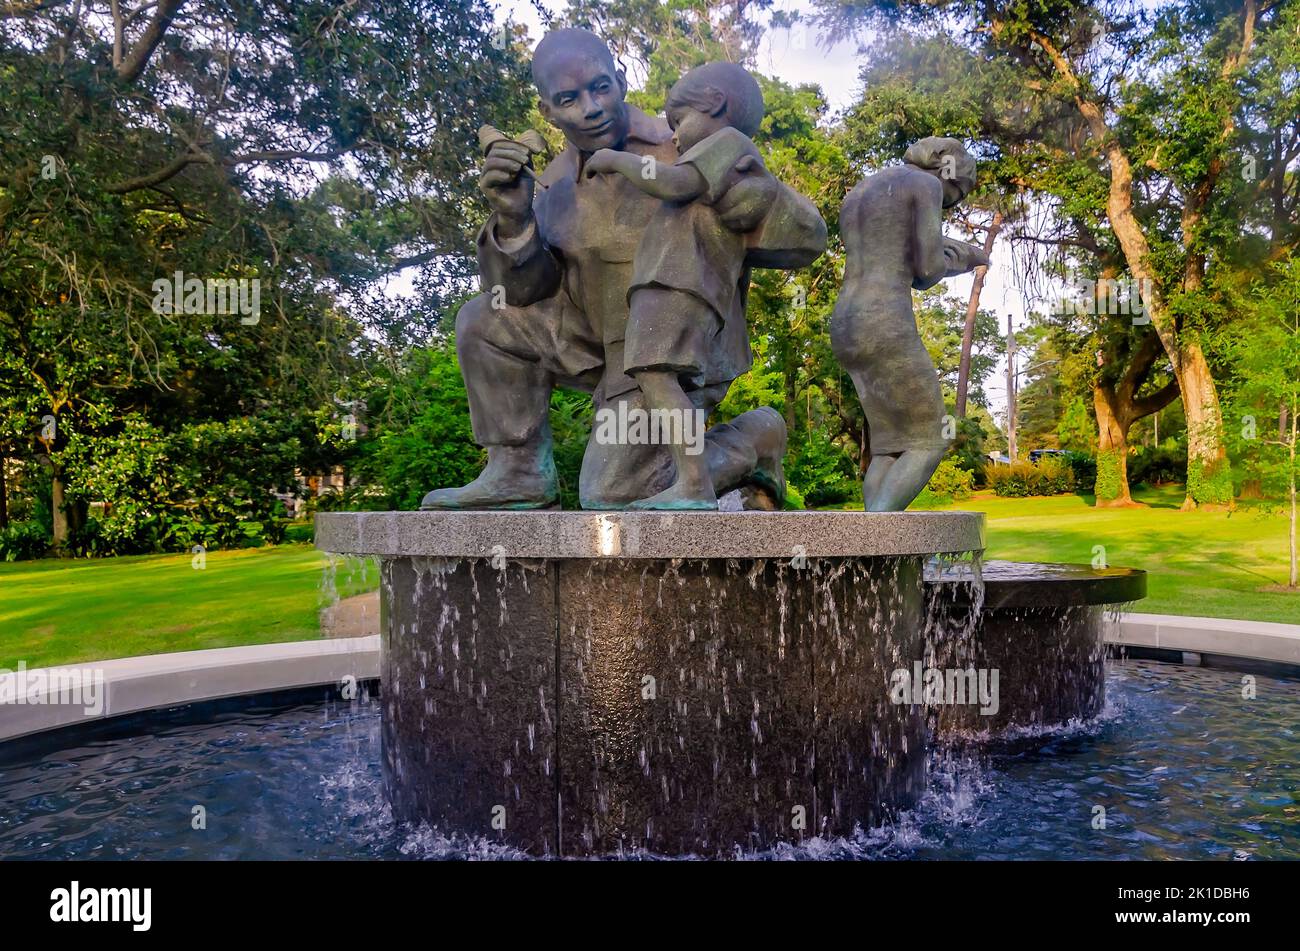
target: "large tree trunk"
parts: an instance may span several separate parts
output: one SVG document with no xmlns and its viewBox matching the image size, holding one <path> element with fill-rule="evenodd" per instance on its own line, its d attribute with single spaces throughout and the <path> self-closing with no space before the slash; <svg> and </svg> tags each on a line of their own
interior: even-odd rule
<svg viewBox="0 0 1300 951">
<path fill-rule="evenodd" d="M 1098 384 L 1093 387 L 1093 400 L 1099 431 L 1095 491 L 1097 508 L 1142 507 L 1132 499 L 1127 476 L 1128 436 L 1132 421 L 1124 410 L 1111 404 L 1116 394 L 1108 387 Z"/>
<path fill-rule="evenodd" d="M 64 486 L 60 473 L 55 469 L 52 478 L 52 508 L 53 530 L 53 544 L 56 551 L 62 552 L 66 547 L 69 531 L 69 526 L 64 497 Z"/>
<path fill-rule="evenodd" d="M 8 528 L 9 524 L 7 505 L 7 486 L 5 470 L 7 459 L 0 455 L 0 529 Z"/>
<path fill-rule="evenodd" d="M 1222 436 L 1222 417 L 1216 387 L 1202 349 L 1198 343 L 1178 347 L 1181 359 L 1171 359 L 1182 396 L 1187 425 L 1188 451 L 1187 492 L 1182 508 L 1186 511 L 1201 506 L 1232 507 L 1234 502 L 1226 451 Z"/>
<path fill-rule="evenodd" d="M 1183 507 L 1184 511 L 1202 504 L 1232 505 L 1231 480 L 1226 461 L 1220 405 L 1214 382 L 1199 342 L 1183 340 L 1175 316 L 1168 309 L 1163 286 L 1153 266 L 1149 243 L 1133 208 L 1133 166 L 1118 137 L 1108 126 L 1105 110 L 1080 81 L 1067 58 L 1047 37 L 1032 30 L 1031 37 L 1042 46 L 1061 76 L 1073 87 L 1075 104 L 1107 161 L 1109 180 L 1106 214 L 1133 279 L 1138 283 L 1146 313 L 1170 359 L 1183 399 L 1189 434 L 1187 492 Z M 1184 243 L 1189 249 L 1187 276 L 1197 279 L 1200 264 L 1190 246 L 1191 235 L 1199 223 L 1199 216 L 1222 168 L 1217 162 L 1198 184 L 1195 207 L 1183 208 Z M 1224 61 L 1225 75 L 1234 70 L 1251 46 L 1254 17 L 1253 5 L 1249 1 L 1241 56 Z"/>
</svg>

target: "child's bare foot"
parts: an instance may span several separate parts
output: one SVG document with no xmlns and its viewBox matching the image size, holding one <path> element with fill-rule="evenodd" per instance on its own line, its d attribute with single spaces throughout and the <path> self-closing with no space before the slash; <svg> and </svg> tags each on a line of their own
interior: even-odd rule
<svg viewBox="0 0 1300 951">
<path fill-rule="evenodd" d="M 633 502 L 627 507 L 631 510 L 717 510 L 718 506 L 716 495 L 710 484 L 694 488 L 677 482 L 665 490 L 651 497 Z"/>
</svg>

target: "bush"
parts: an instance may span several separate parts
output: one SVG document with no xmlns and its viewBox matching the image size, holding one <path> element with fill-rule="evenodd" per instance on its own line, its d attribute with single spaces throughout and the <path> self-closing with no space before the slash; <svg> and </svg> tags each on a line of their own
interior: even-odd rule
<svg viewBox="0 0 1300 951">
<path fill-rule="evenodd" d="M 35 521 L 11 522 L 8 527 L 0 530 L 0 560 L 9 562 L 39 558 L 45 555 L 51 544 L 51 539 L 42 525 Z"/>
<path fill-rule="evenodd" d="M 1073 473 L 1076 486 L 1090 486 L 1095 484 L 1097 475 L 1098 460 L 1090 454 L 1085 452 L 1070 451 L 1064 456 Z"/>
<path fill-rule="evenodd" d="M 975 473 L 968 469 L 961 467 L 956 459 L 949 457 L 942 460 L 931 477 L 926 488 L 935 498 L 944 500 L 948 503 L 957 500 L 969 499 L 973 492 Z"/>
<path fill-rule="evenodd" d="M 294 421 L 261 416 L 186 424 L 171 432 L 135 413 L 121 418 L 116 432 L 90 435 L 74 432 L 61 456 L 67 472 L 72 473 L 67 486 L 69 501 L 106 503 L 83 528 L 69 538 L 68 550 L 75 555 L 112 555 L 181 551 L 200 545 L 209 550 L 279 542 L 283 537 L 284 506 L 272 493 L 270 488 L 292 481 L 295 462 L 302 455 Z"/>
<path fill-rule="evenodd" d="M 986 479 L 996 495 L 1013 498 L 1064 494 L 1073 491 L 1075 483 L 1074 472 L 1069 464 L 1051 456 L 1045 456 L 1036 464 L 1018 462 L 1004 466 L 989 466 L 986 470 Z"/>
<path fill-rule="evenodd" d="M 1099 502 L 1108 502 L 1121 497 L 1125 487 L 1122 483 L 1122 479 L 1120 466 L 1121 458 L 1118 452 L 1113 449 L 1099 453 L 1096 465 L 1097 473 L 1094 479 L 1096 497 Z"/>
<path fill-rule="evenodd" d="M 1187 465 L 1186 448 L 1173 440 L 1168 440 L 1154 447 L 1142 447 L 1130 456 L 1128 464 L 1129 481 L 1131 485 L 1144 484 L 1153 486 L 1157 485 L 1181 482 Z"/>
<path fill-rule="evenodd" d="M 798 486 L 804 496 L 808 507 L 816 508 L 838 505 L 860 498 L 861 484 L 853 460 L 822 431 L 814 430 L 793 438 L 787 452 L 785 467 L 787 481 Z"/>
</svg>

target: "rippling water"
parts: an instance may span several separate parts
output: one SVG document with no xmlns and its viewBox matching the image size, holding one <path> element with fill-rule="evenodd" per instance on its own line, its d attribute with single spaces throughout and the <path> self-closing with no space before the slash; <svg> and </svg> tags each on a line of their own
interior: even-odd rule
<svg viewBox="0 0 1300 951">
<path fill-rule="evenodd" d="M 817 840 L 745 857 L 765 859 L 1300 858 L 1300 683 L 1258 677 L 1256 700 L 1242 700 L 1242 674 L 1128 660 L 1109 667 L 1107 711 L 1095 721 L 1043 735 L 1004 739 L 981 753 L 950 750 L 934 757 L 929 791 L 922 803 L 891 826 L 849 839 Z M 137 736 L 95 742 L 0 765 L 0 857 L 79 858 L 516 858 L 517 853 L 483 841 L 453 841 L 427 830 L 395 825 L 380 790 L 379 704 L 318 704 L 268 711 L 248 711 Z M 194 806 L 206 809 L 206 829 L 194 830 Z M 1098 805 L 1105 808 L 1106 828 L 1093 828 Z"/>
</svg>

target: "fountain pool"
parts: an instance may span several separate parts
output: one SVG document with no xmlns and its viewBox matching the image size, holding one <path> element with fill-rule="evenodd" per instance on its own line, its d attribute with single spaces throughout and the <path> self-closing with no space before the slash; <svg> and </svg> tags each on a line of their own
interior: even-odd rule
<svg viewBox="0 0 1300 951">
<path fill-rule="evenodd" d="M 1057 728 L 1014 732 L 980 748 L 945 747 L 931 751 L 922 799 L 883 827 L 843 838 L 816 839 L 743 854 L 753 859 L 1296 859 L 1300 851 L 1300 682 L 1256 677 L 1257 700 L 1243 700 L 1240 673 L 1133 660 L 1107 661 L 1107 705 L 1097 719 Z M 57 732 L 0 751 L 0 858 L 279 859 L 314 858 L 507 859 L 526 857 L 488 840 L 447 839 L 433 830 L 396 823 L 382 791 L 380 703 L 369 700 L 254 707 L 214 714 L 210 708 L 123 723 L 94 737 Z M 192 828 L 195 805 L 206 806 L 206 830 Z M 1093 829 L 1096 805 L 1106 808 L 1106 829 Z"/>
</svg>

